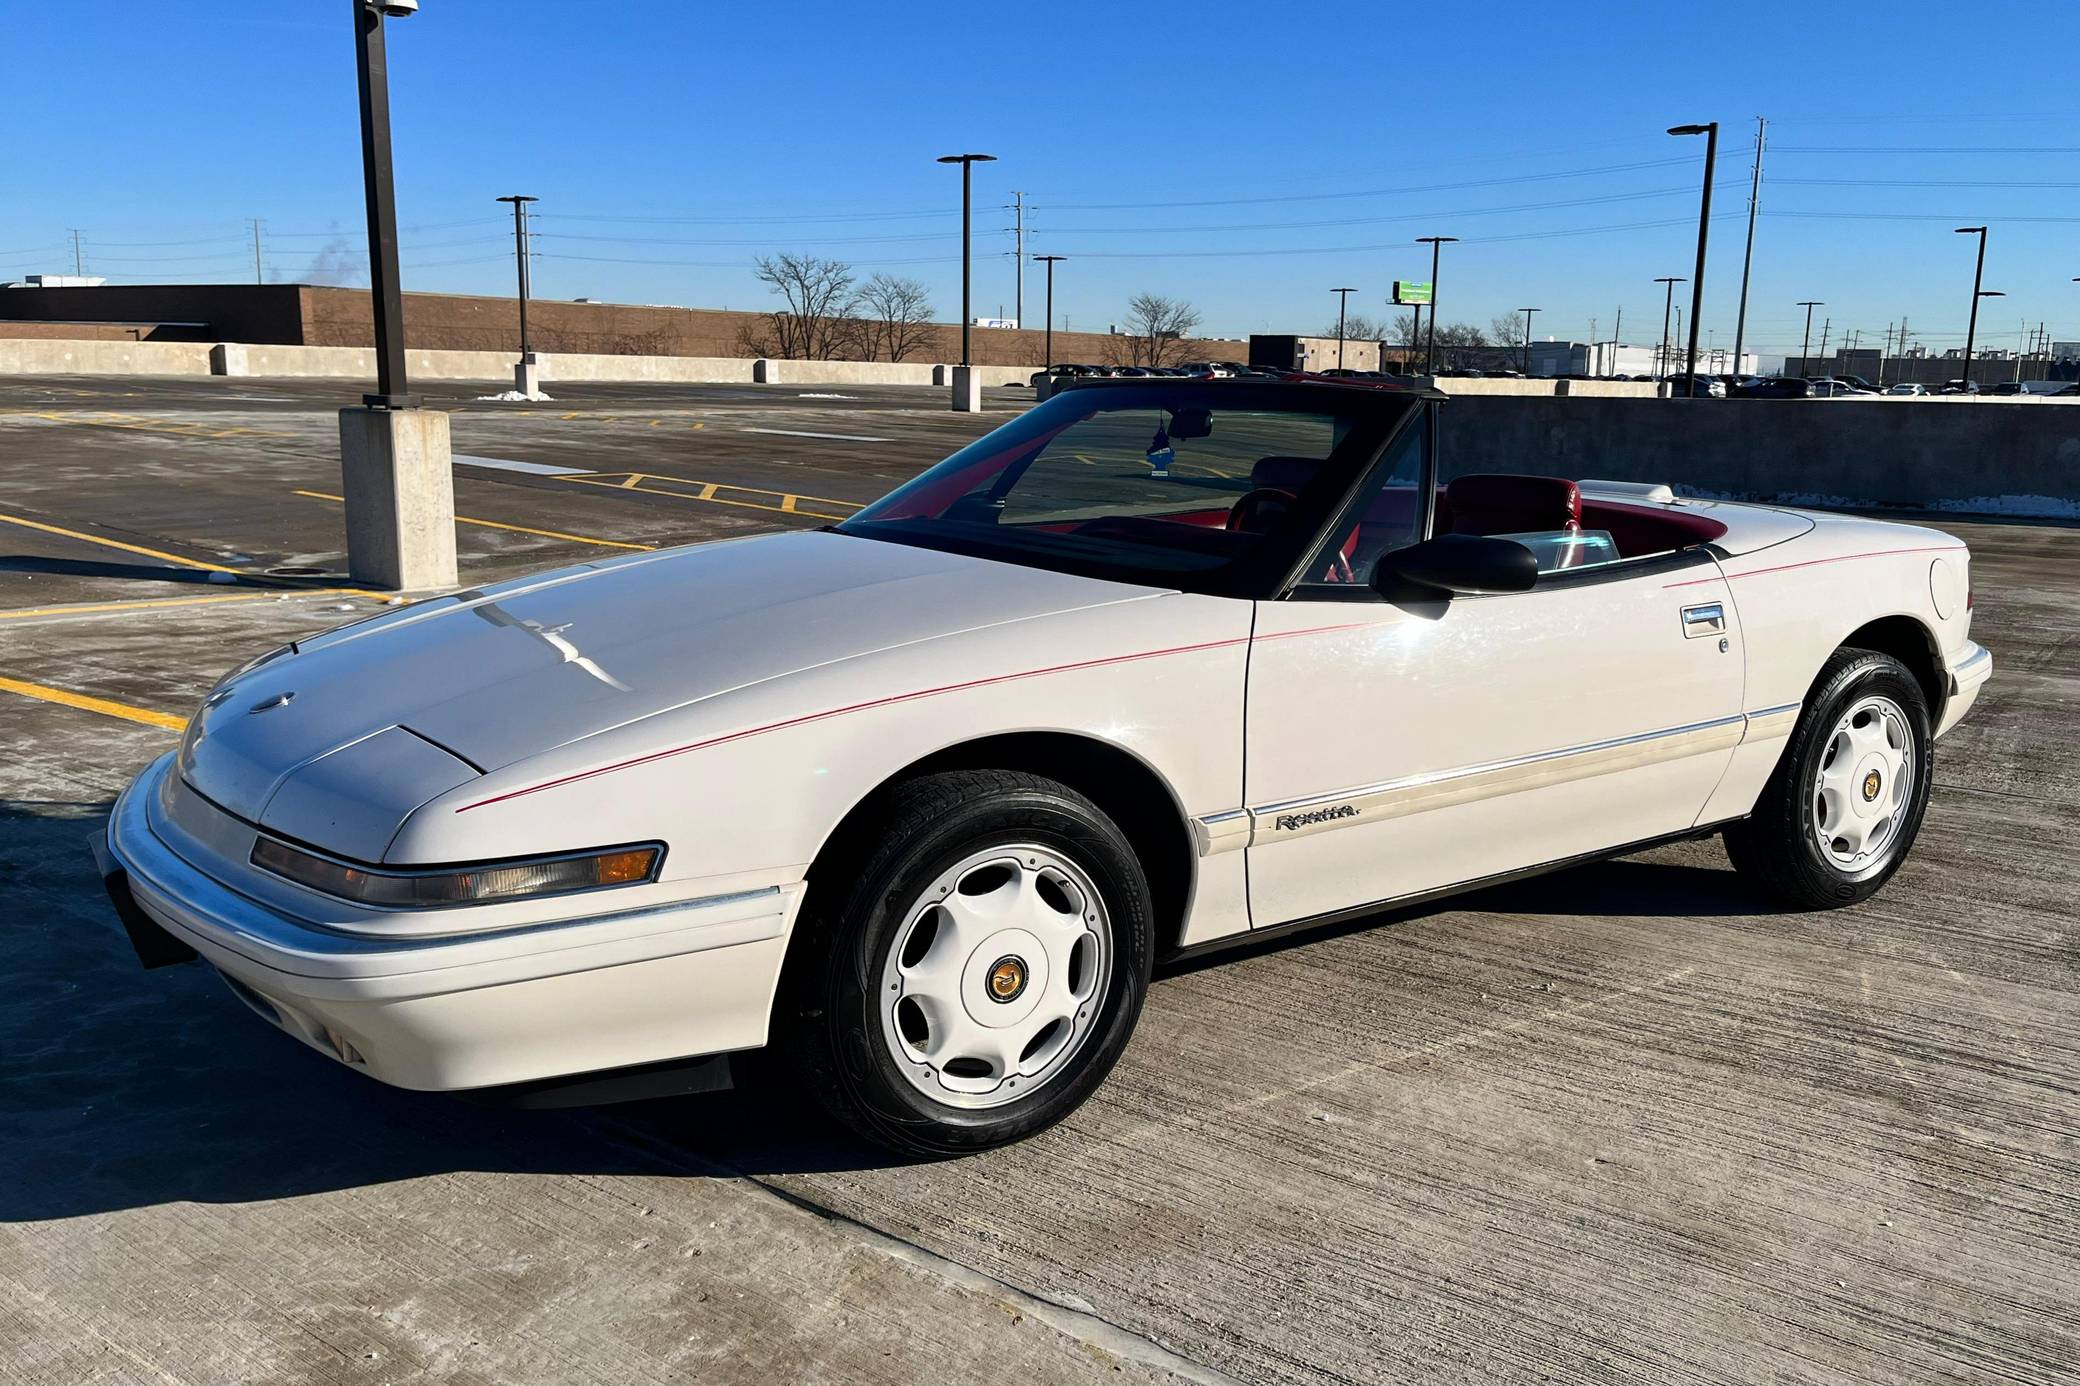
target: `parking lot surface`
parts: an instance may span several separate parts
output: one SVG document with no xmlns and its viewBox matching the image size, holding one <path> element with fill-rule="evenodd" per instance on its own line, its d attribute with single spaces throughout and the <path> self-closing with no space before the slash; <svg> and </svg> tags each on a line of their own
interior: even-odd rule
<svg viewBox="0 0 2080 1386">
<path fill-rule="evenodd" d="M 0 1012 L 0 1381 L 569 1381 L 2070 1382 L 2080 1378 L 2080 981 L 2072 935 L 2080 871 L 2080 566 L 2074 528 L 1944 519 L 1975 550 L 1976 635 L 1999 662 L 1974 716 L 1941 744 L 1935 800 L 1913 858 L 1873 902 L 1824 916 L 1779 913 L 1734 880 L 1716 840 L 1679 844 L 1161 975 L 1136 1038 L 1103 1090 L 1064 1125 L 1024 1145 L 964 1160 L 908 1165 L 832 1132 L 785 1086 L 589 1111 L 522 1113 L 382 1089 L 267 1029 L 198 967 L 141 973 L 111 918 L 84 846 L 111 800 L 229 665 L 379 606 L 344 579 L 334 410 L 359 393 L 336 382 L 0 379 L 0 962 L 13 986 Z M 490 384 L 427 391 L 452 408 L 464 581 L 481 582 L 615 551 L 826 523 L 1022 408 L 1026 391 L 991 391 L 984 417 L 948 414 L 940 390 L 547 385 L 553 403 L 493 404 Z"/>
</svg>

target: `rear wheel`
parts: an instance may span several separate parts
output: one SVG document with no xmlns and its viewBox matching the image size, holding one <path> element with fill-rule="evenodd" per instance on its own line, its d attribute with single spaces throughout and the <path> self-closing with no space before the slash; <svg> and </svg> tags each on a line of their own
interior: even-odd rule
<svg viewBox="0 0 2080 1386">
<path fill-rule="evenodd" d="M 1780 899 L 1799 908 L 1828 908 L 1860 902 L 1876 892 L 1904 860 L 1922 823 L 1932 779 L 1931 719 L 1925 694 L 1915 678 L 1896 658 L 1869 650 L 1839 649 L 1824 667 L 1777 768 L 1749 818 L 1724 830 L 1733 866 Z"/>
<path fill-rule="evenodd" d="M 1138 1018 L 1152 959 L 1152 911 L 1143 871 L 1124 835 L 1094 804 L 1068 787 L 1034 775 L 1001 771 L 961 771 L 923 777 L 895 788 L 873 817 L 879 835 L 817 873 L 790 954 L 781 1040 L 831 1112 L 869 1138 L 906 1154 L 939 1155 L 979 1150 L 1028 1136 L 1065 1117 L 1097 1087 L 1123 1049 Z"/>
</svg>

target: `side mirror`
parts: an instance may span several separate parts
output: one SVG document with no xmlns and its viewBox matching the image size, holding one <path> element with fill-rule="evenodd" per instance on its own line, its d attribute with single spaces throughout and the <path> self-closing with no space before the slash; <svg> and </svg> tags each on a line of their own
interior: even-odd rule
<svg viewBox="0 0 2080 1386">
<path fill-rule="evenodd" d="M 1194 439 L 1212 436 L 1212 414 L 1208 407 L 1185 407 L 1173 411 L 1168 431 L 1173 439 Z"/>
<path fill-rule="evenodd" d="M 1372 586 L 1389 599 L 1425 598 L 1434 600 L 1438 594 L 1457 595 L 1507 594 L 1531 590 L 1538 576 L 1537 559 L 1528 547 L 1505 539 L 1448 533 L 1383 555 L 1375 566 Z"/>
</svg>

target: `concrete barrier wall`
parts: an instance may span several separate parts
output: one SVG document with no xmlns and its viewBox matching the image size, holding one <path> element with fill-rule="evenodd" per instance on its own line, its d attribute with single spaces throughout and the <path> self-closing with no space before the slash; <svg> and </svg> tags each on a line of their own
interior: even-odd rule
<svg viewBox="0 0 2080 1386">
<path fill-rule="evenodd" d="M 2080 518 L 2080 403 L 2063 401 L 1651 400 L 1487 395 L 1448 401 L 1440 410 L 1440 458 L 1445 475 L 1497 471 L 1667 483 L 1686 495 L 1853 508 L 1894 508 Z"/>
<path fill-rule="evenodd" d="M 210 345 L 206 343 L 155 343 L 67 340 L 0 340 L 0 374 L 210 375 Z"/>
</svg>

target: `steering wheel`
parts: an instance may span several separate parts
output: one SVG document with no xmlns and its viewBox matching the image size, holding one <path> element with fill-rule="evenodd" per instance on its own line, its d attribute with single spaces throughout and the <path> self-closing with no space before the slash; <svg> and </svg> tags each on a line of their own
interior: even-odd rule
<svg viewBox="0 0 2080 1386">
<path fill-rule="evenodd" d="M 1296 498 L 1293 493 L 1282 489 L 1266 487 L 1250 491 L 1235 502 L 1225 523 L 1225 528 L 1232 532 L 1263 533 L 1263 522 L 1276 520 L 1293 504 Z"/>
</svg>

